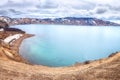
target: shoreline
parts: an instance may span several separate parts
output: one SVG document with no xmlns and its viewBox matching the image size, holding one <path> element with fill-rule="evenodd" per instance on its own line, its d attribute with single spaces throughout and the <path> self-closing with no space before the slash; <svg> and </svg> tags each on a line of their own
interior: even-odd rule
<svg viewBox="0 0 120 80">
<path fill-rule="evenodd" d="M 3 50 L 3 54 L 5 54 L 5 56 L 7 56 L 7 58 L 18 62 L 27 63 L 32 65 L 37 65 L 37 64 L 33 64 L 28 62 L 27 60 L 24 59 L 20 54 L 19 52 L 19 48 L 24 39 L 29 38 L 29 37 L 35 36 L 34 34 L 27 34 L 26 32 L 25 33 L 22 33 L 22 36 L 14 41 L 14 42 L 12 42 L 12 45 L 11 44 L 9 48 L 5 47 L 5 49 L 3 47 L 2 50 Z M 97 60 L 88 60 L 88 61 L 84 61 L 84 62 L 77 62 L 69 66 L 65 66 L 65 67 L 71 67 L 72 66 L 73 67 L 73 66 L 79 66 L 79 65 L 89 64 L 93 62 L 94 62 L 99 60 L 101 60 L 105 58 L 97 59 Z M 108 55 L 108 57 L 111 56 L 112 54 Z M 40 66 L 43 66 L 43 65 L 40 65 Z M 46 66 L 46 67 L 49 67 L 49 66 Z M 18 31 L 17 33 L 19 33 Z M 120 53 L 118 52 L 118 53 Z M 14 31 L 13 31 L 14 32 Z M 39 66 L 39 65 L 38 65 Z M 54 67 L 53 68 L 54 68 Z"/>
<path fill-rule="evenodd" d="M 106 58 L 101 58 L 103 59 L 96 60 L 89 62 L 83 63 L 79 63 L 71 66 L 61 67 L 51 67 L 40 65 L 33 65 L 28 62 L 21 57 L 17 52 L 19 52 L 19 47 L 23 40 L 30 37 L 35 36 L 33 35 L 28 35 L 30 34 L 26 35 L 15 42 L 14 43 L 14 44 L 18 43 L 14 47 L 16 46 L 18 48 L 12 48 L 13 53 L 16 54 L 12 59 L 8 59 L 8 56 L 7 59 L 4 59 L 0 57 L 0 79 L 3 80 L 37 80 L 35 79 L 40 80 L 119 80 L 120 78 L 120 52 L 115 53 L 110 55 Z M 7 51 L 9 51 L 8 49 Z M 16 50 L 18 51 L 15 51 Z"/>
<path fill-rule="evenodd" d="M 24 39 L 34 36 L 33 34 L 22 34 L 24 35 L 17 40 L 13 42 L 13 47 L 11 47 L 11 50 L 16 50 L 19 54 L 19 47 L 23 41 Z"/>
<path fill-rule="evenodd" d="M 35 36 L 34 34 L 25 34 L 27 33 L 23 34 L 23 36 L 18 39 L 17 40 L 13 42 L 13 46 L 9 48 L 13 51 L 14 51 L 13 54 L 14 55 L 15 55 L 14 59 L 12 59 L 18 62 L 27 63 L 28 63 L 29 66 L 29 64 L 32 65 L 36 65 L 38 64 L 32 64 L 25 60 L 19 53 L 19 48 L 21 44 L 25 39 Z M 98 61 L 102 62 L 103 61 L 104 63 L 104 60 L 112 57 L 115 56 L 115 55 L 120 53 L 120 52 L 116 52 L 114 53 L 110 53 L 112 54 L 108 55 L 108 57 L 98 59 L 94 60 L 89 60 L 82 62 L 77 62 L 69 66 L 63 66 L 66 67 L 74 67 L 78 66 L 85 65 L 93 63 L 97 61 L 100 62 Z M 60 68 L 58 67 L 50 67 L 51 68 Z M 43 66 L 43 65 L 37 65 L 39 66 Z M 44 67 L 48 67 L 50 66 L 44 66 Z"/>
<path fill-rule="evenodd" d="M 19 53 L 19 48 L 21 44 L 24 40 L 25 39 L 29 38 L 35 35 L 31 34 L 23 34 L 23 36 L 18 39 L 17 40 L 13 42 L 13 46 L 9 48 L 13 51 L 14 51 L 15 54 L 14 54 L 17 61 L 19 61 L 25 63 L 30 63 L 28 62 L 24 59 L 22 57 Z"/>
<path fill-rule="evenodd" d="M 99 60 L 88 61 L 81 63 L 77 63 L 70 66 L 60 67 L 51 67 L 40 65 L 35 65 L 31 64 L 21 57 L 19 53 L 19 48 L 24 39 L 34 36 L 33 34 L 28 34 L 24 33 L 20 38 L 15 40 L 10 47 L 8 46 L 9 47 L 1 45 L 0 46 L 0 79 L 3 80 L 38 80 L 119 80 L 120 78 L 120 52 L 113 53 L 107 57 L 105 58 L 97 59 Z M 9 31 L 7 34 L 7 37 L 9 37 Z M 13 34 L 17 34 L 20 32 L 17 32 Z M 13 33 L 11 32 L 10 32 L 11 34 Z"/>
</svg>

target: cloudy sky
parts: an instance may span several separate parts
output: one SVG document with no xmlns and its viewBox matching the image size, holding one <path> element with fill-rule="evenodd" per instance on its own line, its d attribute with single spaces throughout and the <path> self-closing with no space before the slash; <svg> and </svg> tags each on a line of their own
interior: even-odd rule
<svg viewBox="0 0 120 80">
<path fill-rule="evenodd" d="M 64 17 L 68 16 L 77 17 L 95 17 L 105 19 L 109 19 L 114 20 L 112 19 L 120 20 L 120 0 L 2 0 L 0 3 L 0 15 L 15 17 L 42 17 L 40 18 L 49 17 Z"/>
</svg>

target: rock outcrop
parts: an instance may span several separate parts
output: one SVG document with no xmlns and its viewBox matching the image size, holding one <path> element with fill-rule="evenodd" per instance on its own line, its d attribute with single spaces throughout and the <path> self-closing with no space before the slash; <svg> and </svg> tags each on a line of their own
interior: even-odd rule
<svg viewBox="0 0 120 80">
<path fill-rule="evenodd" d="M 8 28 L 9 27 L 8 23 L 2 20 L 0 20 L 0 28 Z"/>
</svg>

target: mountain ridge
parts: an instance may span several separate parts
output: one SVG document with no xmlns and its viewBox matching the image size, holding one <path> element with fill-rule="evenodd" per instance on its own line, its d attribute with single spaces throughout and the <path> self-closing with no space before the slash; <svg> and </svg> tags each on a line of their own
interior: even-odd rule
<svg viewBox="0 0 120 80">
<path fill-rule="evenodd" d="M 89 17 L 71 17 L 57 18 L 42 18 L 44 19 L 38 18 L 12 18 L 5 16 L 0 16 L 0 20 L 6 21 L 9 25 L 13 25 L 26 24 L 53 24 L 68 25 L 73 25 L 88 26 L 120 26 L 120 24 L 108 21 L 107 21 L 100 19 Z"/>
</svg>

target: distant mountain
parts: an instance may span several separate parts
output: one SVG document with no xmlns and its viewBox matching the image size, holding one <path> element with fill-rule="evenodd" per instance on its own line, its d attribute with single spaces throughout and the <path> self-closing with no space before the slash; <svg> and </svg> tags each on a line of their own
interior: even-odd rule
<svg viewBox="0 0 120 80">
<path fill-rule="evenodd" d="M 71 17 L 67 17 L 65 18 L 57 18 L 53 20 L 55 22 L 53 23 L 60 24 L 64 24 L 75 25 L 79 25 L 92 26 L 120 26 L 120 24 L 114 23 L 109 21 L 105 21 L 100 19 L 94 18 L 81 18 Z"/>
<path fill-rule="evenodd" d="M 94 18 L 80 18 L 72 17 L 58 18 L 53 18 L 55 19 L 49 18 L 42 19 L 38 18 L 12 18 L 4 16 L 0 16 L 0 20 L 4 20 L 5 21 L 10 25 L 25 24 L 55 24 L 70 25 L 74 25 L 89 26 L 120 26 L 120 24 L 114 23 L 115 22 L 105 21 L 100 19 Z"/>
</svg>

